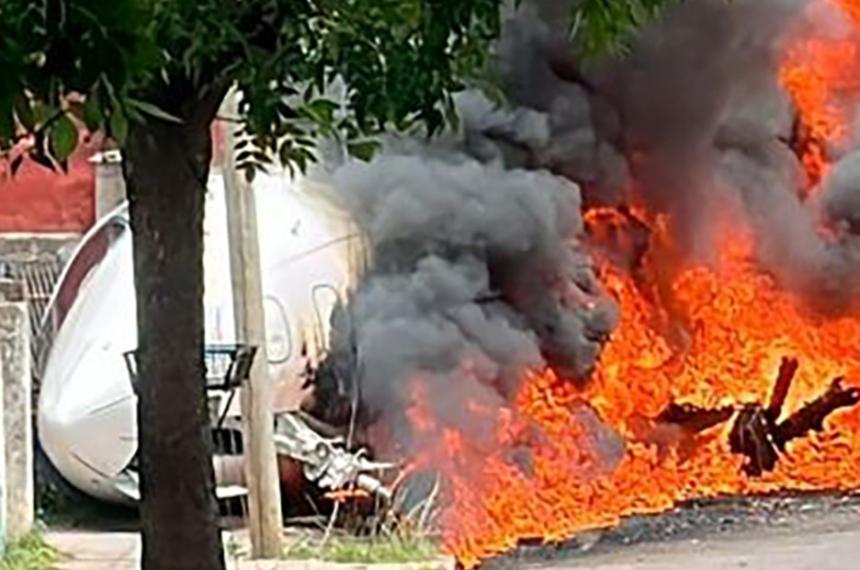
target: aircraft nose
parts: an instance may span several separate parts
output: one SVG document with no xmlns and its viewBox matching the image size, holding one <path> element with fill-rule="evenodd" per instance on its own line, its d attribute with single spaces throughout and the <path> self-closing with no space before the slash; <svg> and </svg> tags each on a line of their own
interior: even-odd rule
<svg viewBox="0 0 860 570">
<path fill-rule="evenodd" d="M 55 463 L 79 463 L 105 476 L 114 476 L 126 466 L 137 450 L 136 424 L 136 401 L 121 352 L 109 342 L 89 345 L 74 365 L 63 370 L 46 370 L 46 380 L 51 373 L 59 376 L 52 379 L 56 389 L 45 393 L 39 404 L 39 421 L 40 439 L 47 453 Z"/>
</svg>

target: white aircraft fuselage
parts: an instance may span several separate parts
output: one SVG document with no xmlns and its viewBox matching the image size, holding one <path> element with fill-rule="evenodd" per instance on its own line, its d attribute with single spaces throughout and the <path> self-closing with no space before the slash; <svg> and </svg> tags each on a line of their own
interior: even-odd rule
<svg viewBox="0 0 860 570">
<path fill-rule="evenodd" d="M 125 205 L 98 222 L 82 240 L 58 282 L 42 324 L 53 337 L 42 374 L 37 415 L 39 441 L 52 463 L 71 484 L 93 497 L 114 502 L 133 502 L 139 497 L 134 459 L 137 451 L 136 400 L 123 354 L 137 347 L 136 309 L 132 259 L 132 235 Z M 330 310 L 345 295 L 363 251 L 359 234 L 343 212 L 310 191 L 297 190 L 286 175 L 259 176 L 255 182 L 267 335 L 267 353 L 275 391 L 275 410 L 296 409 L 301 397 L 301 374 L 309 361 L 317 359 L 327 340 Z M 205 240 L 205 305 L 207 345 L 235 343 L 235 335 L 223 179 L 219 173 L 212 173 L 206 205 Z M 231 416 L 239 415 L 234 399 Z"/>
</svg>

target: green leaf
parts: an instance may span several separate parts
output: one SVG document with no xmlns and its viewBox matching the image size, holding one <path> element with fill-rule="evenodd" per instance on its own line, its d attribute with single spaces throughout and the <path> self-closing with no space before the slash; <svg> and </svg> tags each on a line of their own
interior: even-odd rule
<svg viewBox="0 0 860 570">
<path fill-rule="evenodd" d="M 93 91 L 85 100 L 83 111 L 83 120 L 88 130 L 92 132 L 99 130 L 104 119 L 100 105 L 99 99 L 97 92 Z"/>
<path fill-rule="evenodd" d="M 156 106 L 150 103 L 133 99 L 126 99 L 127 103 L 141 112 L 152 117 L 168 122 L 179 124 L 182 124 L 182 119 L 170 114 Z"/>
<path fill-rule="evenodd" d="M 59 109 L 40 100 L 35 100 L 32 105 L 32 112 L 36 124 L 42 126 L 47 122 L 53 120 L 55 116 L 59 113 Z"/>
<path fill-rule="evenodd" d="M 26 130 L 31 131 L 35 129 L 36 122 L 36 118 L 29 99 L 24 95 L 19 95 L 14 100 L 13 104 L 15 112 L 19 122 Z"/>
<path fill-rule="evenodd" d="M 305 106 L 304 109 L 313 120 L 323 126 L 329 126 L 333 123 L 335 111 L 339 109 L 339 105 L 335 102 L 327 99 L 317 99 Z"/>
<path fill-rule="evenodd" d="M 279 150 L 279 158 L 282 165 L 289 165 L 292 151 L 292 145 L 290 141 L 284 141 Z"/>
<path fill-rule="evenodd" d="M 51 128 L 49 138 L 51 152 L 56 161 L 61 163 L 69 158 L 76 148 L 78 144 L 78 131 L 75 125 L 67 114 L 63 114 L 54 122 Z"/>
<path fill-rule="evenodd" d="M 113 111 L 110 118 L 110 135 L 115 141 L 121 145 L 124 145 L 128 134 L 128 121 L 121 108 L 116 107 Z"/>
<path fill-rule="evenodd" d="M 363 161 L 368 162 L 372 159 L 376 152 L 382 145 L 377 141 L 366 141 L 347 144 L 347 148 L 350 155 Z"/>
<path fill-rule="evenodd" d="M 127 105 L 124 107 L 124 111 L 127 121 L 132 122 L 142 123 L 146 122 L 144 115 L 136 108 L 130 105 Z"/>
</svg>

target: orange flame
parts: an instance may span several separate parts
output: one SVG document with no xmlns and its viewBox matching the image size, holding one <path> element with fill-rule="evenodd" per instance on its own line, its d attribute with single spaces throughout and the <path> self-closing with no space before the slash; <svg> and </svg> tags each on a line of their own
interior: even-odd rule
<svg viewBox="0 0 860 570">
<path fill-rule="evenodd" d="M 854 111 L 850 103 L 856 104 L 860 90 L 860 0 L 822 0 L 809 6 L 810 13 L 824 3 L 832 10 L 838 11 L 849 22 L 849 29 L 843 38 L 808 37 L 807 33 L 802 33 L 790 42 L 779 71 L 779 82 L 792 99 L 799 114 L 801 131 L 799 144 L 802 163 L 808 175 L 809 191 L 816 187 L 829 171 L 829 147 L 842 141 L 849 133 L 849 126 Z"/>
<path fill-rule="evenodd" d="M 845 376 L 850 385 L 860 384 L 860 317 L 823 318 L 814 314 L 755 265 L 752 235 L 734 228 L 724 236 L 720 258 L 711 266 L 681 266 L 671 254 L 668 217 L 652 219 L 642 212 L 599 208 L 585 213 L 585 221 L 594 238 L 610 251 L 646 263 L 621 270 L 618 256 L 600 257 L 602 283 L 620 305 L 621 321 L 604 350 L 590 385 L 581 391 L 549 369 L 527 372 L 515 398 L 503 409 L 474 401 L 455 402 L 461 414 L 437 414 L 420 379 L 415 380 L 406 417 L 422 446 L 410 469 L 432 469 L 444 476 L 445 499 L 440 517 L 444 547 L 467 569 L 526 540 L 560 541 L 581 530 L 616 525 L 624 516 L 662 512 L 685 500 L 729 494 L 753 494 L 787 490 L 860 490 L 860 405 L 829 416 L 824 432 L 791 442 L 773 471 L 755 479 L 742 472 L 743 458 L 731 452 L 728 441 L 729 422 L 696 436 L 692 445 L 671 433 L 642 438 L 642 429 L 672 402 L 712 409 L 755 402 L 766 403 L 783 357 L 794 357 L 801 363 L 784 408 L 793 411 L 824 392 L 834 377 Z M 812 192 L 828 172 L 831 148 L 850 135 L 851 103 L 860 100 L 860 0 L 818 0 L 844 16 L 848 29 L 840 38 L 819 38 L 803 32 L 790 40 L 779 71 L 779 81 L 796 105 L 805 134 L 799 148 Z M 625 442 L 620 459 L 611 462 L 602 441 L 580 412 L 590 409 Z M 476 417 L 488 432 L 477 438 L 445 423 L 444 417 Z M 644 256 L 642 238 L 650 248 Z"/>
<path fill-rule="evenodd" d="M 429 444 L 417 464 L 440 472 L 448 484 L 442 520 L 444 548 L 469 569 L 487 557 L 512 549 L 522 540 L 560 541 L 580 530 L 615 525 L 624 516 L 665 511 L 683 500 L 729 494 L 795 490 L 860 488 L 860 408 L 835 414 L 827 421 L 827 432 L 794 442 L 773 472 L 756 479 L 741 472 L 742 459 L 728 450 L 727 424 L 701 439 L 692 451 L 661 453 L 656 444 L 636 437 L 634 423 L 637 417 L 655 417 L 672 401 L 711 407 L 766 401 L 783 355 L 799 358 L 800 369 L 785 406 L 793 410 L 819 395 L 835 376 L 845 375 L 852 382 L 860 381 L 860 319 L 822 320 L 807 312 L 799 301 L 778 289 L 772 278 L 759 272 L 751 259 L 752 238 L 733 232 L 716 267 L 692 267 L 677 274 L 670 285 L 677 309 L 685 312 L 688 338 L 682 346 L 656 324 L 662 307 L 642 295 L 631 277 L 607 264 L 602 270 L 604 284 L 621 305 L 622 321 L 604 351 L 592 384 L 582 393 L 547 369 L 528 374 L 510 407 L 500 410 L 463 401 L 463 410 L 478 416 L 493 416 L 496 431 L 489 444 L 477 442 L 433 417 L 420 388 L 413 389 L 413 406 L 407 414 Z M 627 447 L 615 469 L 603 469 L 600 443 L 595 443 L 576 408 L 587 405 L 624 438 Z"/>
</svg>

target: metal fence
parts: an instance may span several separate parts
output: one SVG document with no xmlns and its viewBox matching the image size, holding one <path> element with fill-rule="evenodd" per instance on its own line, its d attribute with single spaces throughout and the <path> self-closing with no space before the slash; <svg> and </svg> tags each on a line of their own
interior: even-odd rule
<svg viewBox="0 0 860 570">
<path fill-rule="evenodd" d="M 31 339 L 32 368 L 34 377 L 34 388 L 38 387 L 47 347 L 50 340 L 43 332 L 41 324 L 55 285 L 63 268 L 63 261 L 59 255 L 46 255 L 36 259 L 19 260 L 0 258 L 0 278 L 11 279 L 20 282 L 23 287 L 25 299 L 28 305 Z"/>
</svg>

